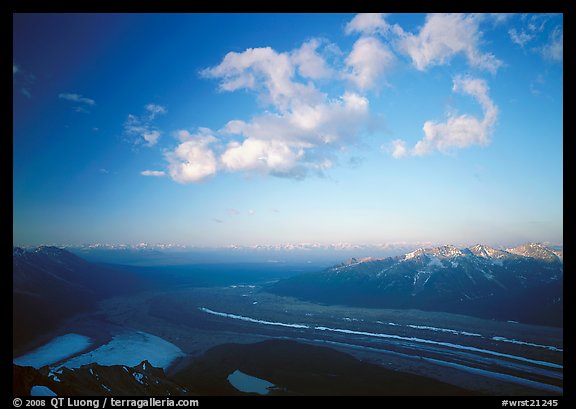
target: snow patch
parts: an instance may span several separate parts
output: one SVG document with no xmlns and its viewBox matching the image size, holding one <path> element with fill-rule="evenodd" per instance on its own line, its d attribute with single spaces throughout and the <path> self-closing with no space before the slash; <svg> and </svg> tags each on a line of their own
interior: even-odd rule
<svg viewBox="0 0 576 409">
<path fill-rule="evenodd" d="M 261 395 L 265 395 L 269 393 L 270 389 L 275 387 L 275 385 L 265 380 L 252 376 L 248 375 L 244 373 L 239 370 L 235 370 L 232 374 L 229 375 L 227 379 L 232 386 L 238 390 L 243 392 L 250 393 L 257 393 Z"/>
<path fill-rule="evenodd" d="M 48 377 L 53 379 L 56 382 L 60 382 L 62 381 L 58 378 L 57 374 L 62 374 L 63 372 L 61 369 L 56 371 L 52 370 L 49 372 Z"/>
<path fill-rule="evenodd" d="M 144 377 L 144 375 L 140 373 L 134 372 L 132 375 L 138 383 L 144 385 L 143 379 Z"/>
<path fill-rule="evenodd" d="M 65 362 L 61 366 L 69 368 L 79 368 L 84 365 L 95 363 L 105 366 L 122 365 L 133 367 L 139 365 L 142 361 L 147 360 L 153 366 L 165 369 L 177 358 L 184 355 L 181 349 L 169 342 L 159 337 L 143 332 L 132 332 L 114 336 L 111 341 L 87 353 L 75 357 Z M 124 369 L 128 372 L 127 368 Z"/>
<path fill-rule="evenodd" d="M 30 396 L 56 396 L 58 395 L 49 388 L 45 386 L 33 386 L 30 391 Z"/>
<path fill-rule="evenodd" d="M 38 369 L 44 366 L 53 364 L 57 362 L 72 356 L 92 345 L 92 340 L 88 337 L 81 335 L 72 333 L 61 336 L 55 338 L 46 344 L 28 353 L 13 360 L 13 363 L 20 366 L 30 366 Z"/>
<path fill-rule="evenodd" d="M 420 270 L 419 269 L 414 276 L 413 281 L 413 285 L 414 289 L 412 293 L 412 295 L 414 295 L 423 290 L 423 288 L 426 284 L 432 275 L 433 273 L 429 271 Z"/>
</svg>

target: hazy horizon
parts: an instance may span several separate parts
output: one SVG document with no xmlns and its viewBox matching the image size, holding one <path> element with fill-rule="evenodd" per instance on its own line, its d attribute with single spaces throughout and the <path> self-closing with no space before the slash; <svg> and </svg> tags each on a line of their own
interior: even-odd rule
<svg viewBox="0 0 576 409">
<path fill-rule="evenodd" d="M 306 243 L 363 245 L 486 244 L 497 248 L 535 242 L 563 245 L 563 14 L 17 14 L 13 16 L 13 245 L 79 245 L 87 243 L 165 243 L 206 248 Z"/>
<path fill-rule="evenodd" d="M 107 249 L 149 249 L 184 250 L 188 249 L 193 250 L 219 250 L 252 249 L 296 250 L 319 249 L 343 249 L 348 250 L 356 248 L 378 248 L 389 249 L 413 247 L 423 248 L 450 245 L 460 248 L 470 247 L 476 245 L 483 245 L 502 249 L 507 248 L 511 248 L 531 243 L 541 244 L 547 246 L 563 246 L 563 242 L 538 242 L 490 243 L 477 242 L 473 241 L 466 243 L 434 242 L 397 242 L 375 243 L 349 243 L 337 242 L 331 243 L 309 242 L 303 242 L 297 243 L 293 242 L 279 243 L 237 244 L 233 243 L 225 245 L 215 246 L 208 246 L 174 243 L 149 243 L 145 242 L 133 243 L 44 243 L 18 244 L 14 243 L 12 247 L 32 248 L 46 246 L 78 248 Z"/>
</svg>

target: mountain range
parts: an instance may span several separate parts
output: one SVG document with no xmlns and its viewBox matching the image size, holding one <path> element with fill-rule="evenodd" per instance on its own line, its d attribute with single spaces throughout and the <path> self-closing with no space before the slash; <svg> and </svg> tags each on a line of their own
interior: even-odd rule
<svg viewBox="0 0 576 409">
<path fill-rule="evenodd" d="M 278 281 L 266 289 L 270 292 L 324 303 L 386 308 L 409 308 L 465 314 L 502 320 L 511 320 L 557 326 L 562 326 L 563 251 L 535 243 L 529 243 L 518 247 L 502 250 L 479 244 L 471 247 L 460 249 L 451 245 L 419 249 L 399 256 L 380 259 L 370 258 L 352 259 L 319 272 L 304 274 Z"/>
</svg>

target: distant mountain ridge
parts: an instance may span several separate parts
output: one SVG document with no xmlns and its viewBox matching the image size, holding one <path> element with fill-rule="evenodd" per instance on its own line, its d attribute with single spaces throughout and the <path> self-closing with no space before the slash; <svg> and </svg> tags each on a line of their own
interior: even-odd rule
<svg viewBox="0 0 576 409">
<path fill-rule="evenodd" d="M 562 297 L 563 263 L 562 252 L 537 243 L 529 243 L 512 249 L 501 250 L 480 244 L 461 249 L 451 245 L 418 249 L 400 256 L 377 259 L 372 258 L 352 259 L 320 272 L 305 274 L 279 281 L 266 289 L 271 292 L 315 301 L 371 307 L 394 308 L 412 308 L 469 314 L 485 317 L 557 325 L 562 324 Z"/>
</svg>

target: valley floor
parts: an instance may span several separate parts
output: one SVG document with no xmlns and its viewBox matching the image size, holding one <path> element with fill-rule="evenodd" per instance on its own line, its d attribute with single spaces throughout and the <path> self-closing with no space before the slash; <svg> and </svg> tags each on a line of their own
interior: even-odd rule
<svg viewBox="0 0 576 409">
<path fill-rule="evenodd" d="M 508 396 L 517 395 L 561 395 L 563 384 L 563 329 L 488 320 L 459 315 L 411 310 L 373 309 L 320 305 L 271 294 L 254 285 L 232 285 L 226 287 L 198 288 L 188 287 L 108 299 L 101 302 L 97 311 L 77 316 L 67 321 L 52 337 L 73 333 L 90 337 L 94 341 L 89 347 L 95 350 L 126 330 L 141 331 L 161 338 L 177 346 L 185 353 L 167 368 L 167 375 L 173 375 L 187 367 L 212 347 L 229 343 L 253 343 L 268 339 L 286 339 L 329 347 L 392 370 L 420 375 L 451 384 L 479 394 Z"/>
</svg>

